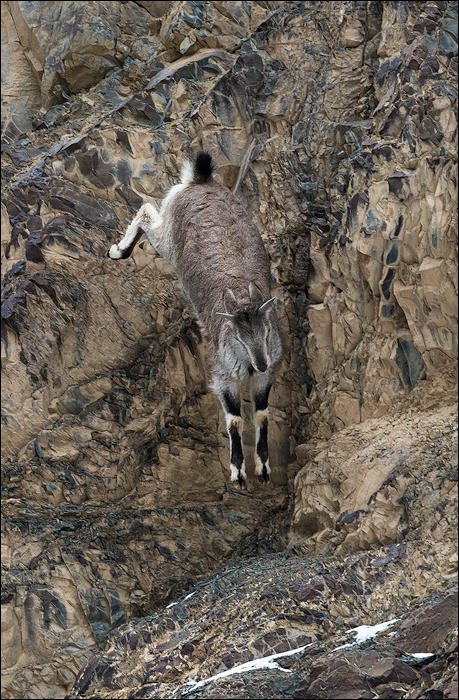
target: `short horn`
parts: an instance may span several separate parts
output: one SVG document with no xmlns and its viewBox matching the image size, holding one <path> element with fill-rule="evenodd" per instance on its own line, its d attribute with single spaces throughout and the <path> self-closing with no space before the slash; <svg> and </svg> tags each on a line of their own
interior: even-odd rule
<svg viewBox="0 0 459 700">
<path fill-rule="evenodd" d="M 232 314 L 237 312 L 238 306 L 237 301 L 233 292 L 229 287 L 224 290 L 224 296 L 223 300 L 225 309 L 228 314 Z"/>
<path fill-rule="evenodd" d="M 258 313 L 260 313 L 264 311 L 270 305 L 274 302 L 276 298 L 274 297 L 272 297 L 272 298 L 263 303 L 258 309 Z"/>
</svg>

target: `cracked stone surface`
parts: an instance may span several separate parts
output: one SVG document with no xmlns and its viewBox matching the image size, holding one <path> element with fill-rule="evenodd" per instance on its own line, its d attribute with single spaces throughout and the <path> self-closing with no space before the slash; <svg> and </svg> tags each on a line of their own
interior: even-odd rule
<svg viewBox="0 0 459 700">
<path fill-rule="evenodd" d="M 454 583 L 457 572 L 457 3 L 453 2 L 249 2 L 2 2 L 2 565 L 2 697 L 258 697 L 329 698 L 384 698 L 458 697 Z M 243 401 L 248 491 L 235 493 L 228 485 L 228 441 L 219 405 L 207 386 L 206 343 L 182 297 L 173 270 L 143 241 L 127 261 L 115 262 L 105 256 L 143 202 L 158 203 L 178 177 L 183 160 L 201 149 L 212 154 L 218 179 L 236 191 L 260 231 L 268 249 L 285 342 L 285 360 L 270 397 L 270 486 L 264 489 L 253 477 L 253 436 L 249 397 Z M 352 628 L 396 620 L 386 631 L 352 646 Z M 189 685 L 252 662 L 256 666 L 198 686 Z M 266 668 L 259 659 L 283 653 Z"/>
</svg>

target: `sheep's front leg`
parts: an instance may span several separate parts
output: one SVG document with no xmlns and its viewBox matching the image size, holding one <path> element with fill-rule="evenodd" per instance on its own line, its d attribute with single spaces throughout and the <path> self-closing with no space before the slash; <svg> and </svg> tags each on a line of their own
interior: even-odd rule
<svg viewBox="0 0 459 700">
<path fill-rule="evenodd" d="M 242 437 L 243 423 L 241 415 L 241 405 L 238 391 L 236 383 L 217 384 L 217 393 L 224 409 L 227 428 L 230 440 L 230 477 L 232 482 L 236 482 L 241 489 L 245 487 L 246 475 L 242 443 Z"/>
<path fill-rule="evenodd" d="M 117 244 L 112 245 L 109 250 L 107 255 L 113 259 L 125 259 L 130 256 L 136 244 L 142 235 L 146 234 L 152 244 L 161 256 L 159 230 L 162 223 L 161 217 L 153 205 L 147 203 L 142 206 L 129 226 L 122 240 Z"/>
<path fill-rule="evenodd" d="M 255 472 L 261 482 L 268 482 L 270 471 L 268 453 L 268 400 L 269 394 L 272 384 L 272 377 L 261 375 L 254 375 L 252 379 L 252 398 L 254 409 L 254 420 L 256 436 L 255 467 Z"/>
</svg>

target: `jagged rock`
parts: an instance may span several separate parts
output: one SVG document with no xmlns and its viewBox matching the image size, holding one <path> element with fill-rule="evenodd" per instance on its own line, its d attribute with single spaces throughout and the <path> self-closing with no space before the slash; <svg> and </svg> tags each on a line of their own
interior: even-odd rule
<svg viewBox="0 0 459 700">
<path fill-rule="evenodd" d="M 422 643 L 425 647 L 426 652 L 436 653 L 437 650 L 449 633 L 453 632 L 456 626 L 458 601 L 457 592 L 449 595 L 440 602 L 433 606 L 423 610 L 419 615 L 414 615 L 402 625 L 402 630 L 398 636 L 398 638 L 404 649 L 409 652 L 413 652 Z"/>
<path fill-rule="evenodd" d="M 172 1 L 168 0 L 157 0 L 153 1 L 149 0 L 140 0 L 135 3 L 145 8 L 152 16 L 157 18 L 163 16 L 169 9 L 173 3 Z"/>
<path fill-rule="evenodd" d="M 152 29 L 151 17 L 149 13 L 134 2 L 122 3 L 92 2 L 78 3 L 45 2 L 38 5 L 34 2 L 13 2 L 8 3 L 19 38 L 34 69 L 35 76 L 41 91 L 42 104 L 46 109 L 99 82 L 109 71 L 122 65 L 127 57 L 134 42 Z"/>
<path fill-rule="evenodd" d="M 401 424 L 399 415 L 385 419 L 366 420 L 363 424 L 341 430 L 326 442 L 314 441 L 298 446 L 296 450 L 301 469 L 295 478 L 295 500 L 292 523 L 291 545 L 320 550 L 342 552 L 369 548 L 416 537 L 426 540 L 436 539 L 435 532 L 439 526 L 438 514 L 430 511 L 431 501 L 430 487 L 426 486 L 435 472 L 438 453 L 442 455 L 443 467 L 435 476 L 435 490 L 445 509 L 441 531 L 446 532 L 452 524 L 454 505 L 457 497 L 454 468 L 457 448 L 456 407 L 452 405 L 431 411 L 414 412 L 410 415 L 405 414 Z M 453 540 L 448 537 L 449 546 L 454 547 Z"/>
<path fill-rule="evenodd" d="M 28 131 L 31 127 L 31 115 L 41 107 L 41 96 L 39 86 L 35 78 L 32 66 L 28 60 L 25 48 L 20 42 L 15 24 L 10 10 L 9 3 L 5 2 L 1 6 L 2 36 L 2 60 L 9 69 L 2 74 L 2 132 L 4 140 L 16 141 L 21 133 Z"/>
<path fill-rule="evenodd" d="M 274 555 L 242 560 L 192 589 L 188 594 L 149 618 L 120 627 L 112 636 L 110 648 L 96 654 L 80 672 L 70 697 L 117 698 L 121 692 L 131 697 L 254 698 L 325 698 L 420 697 L 438 684 L 434 669 L 451 664 L 442 681 L 446 687 L 452 678 L 457 657 L 456 622 L 457 590 L 450 588 L 434 595 L 435 603 L 429 593 L 437 585 L 431 580 L 424 591 L 417 586 L 418 567 L 429 558 L 429 571 L 435 579 L 440 574 L 437 558 L 424 551 L 421 543 L 410 543 L 399 558 L 390 546 L 371 552 L 325 558 L 315 562 L 301 555 Z M 298 598 L 299 583 L 315 587 L 316 595 L 305 602 Z M 429 652 L 424 651 L 426 624 L 433 635 Z M 409 599 L 413 584 L 418 593 L 410 604 Z"/>
<path fill-rule="evenodd" d="M 185 2 L 177 3 L 171 9 L 162 24 L 160 36 L 164 46 L 178 54 L 194 53 L 199 47 L 220 48 L 229 51 L 233 51 L 240 46 L 242 41 L 261 24 L 265 21 L 270 12 L 281 5 L 277 0 L 269 2 L 247 2 L 243 3 L 231 2 Z"/>
<path fill-rule="evenodd" d="M 457 172 L 457 3 L 364 3 L 194 2 L 172 3 L 2 3 L 5 35 L 3 66 L 8 66 L 2 149 L 2 422 L 5 567 L 2 612 L 6 624 L 3 697 L 64 697 L 78 676 L 75 692 L 167 698 L 178 685 L 191 697 L 309 697 L 332 693 L 337 679 L 362 697 L 454 696 L 454 633 L 445 621 L 453 613 L 447 588 L 457 569 L 455 534 L 456 481 L 453 407 L 457 377 Z M 157 204 L 178 178 L 183 160 L 201 149 L 211 152 L 219 178 L 236 192 L 261 231 L 271 257 L 274 291 L 279 300 L 287 356 L 271 395 L 270 458 L 273 484 L 265 490 L 250 478 L 248 492 L 235 494 L 227 485 L 228 447 L 223 417 L 206 381 L 206 344 L 182 298 L 172 269 L 143 241 L 129 260 L 115 263 L 105 256 L 143 201 Z M 374 624 L 402 617 L 401 640 L 435 638 L 436 661 L 412 661 L 415 643 L 405 649 L 331 649 L 350 641 L 343 632 L 361 623 Z M 188 679 L 208 677 L 264 655 L 312 643 L 300 662 L 283 656 L 293 673 L 273 667 L 235 675 L 195 688 L 183 685 Z M 227 601 L 222 594 L 226 574 L 198 590 L 213 590 L 204 607 L 164 606 L 172 598 L 225 565 L 238 568 Z M 251 410 L 248 395 L 243 406 L 249 477 L 253 472 Z M 272 556 L 288 544 L 296 556 Z M 359 667 L 353 675 L 339 675 L 353 663 Z M 258 556 L 250 563 L 240 561 L 240 553 Z M 146 627 L 158 623 L 153 640 Z"/>
</svg>

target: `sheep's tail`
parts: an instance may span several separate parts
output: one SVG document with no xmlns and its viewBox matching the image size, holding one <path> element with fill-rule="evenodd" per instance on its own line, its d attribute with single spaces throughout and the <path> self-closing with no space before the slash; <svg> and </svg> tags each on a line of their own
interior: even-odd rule
<svg viewBox="0 0 459 700">
<path fill-rule="evenodd" d="M 214 167 L 211 156 L 206 153 L 200 153 L 196 158 L 194 164 L 189 161 L 185 163 L 182 170 L 181 179 L 182 184 L 187 186 L 191 184 L 205 184 L 213 179 Z"/>
</svg>

